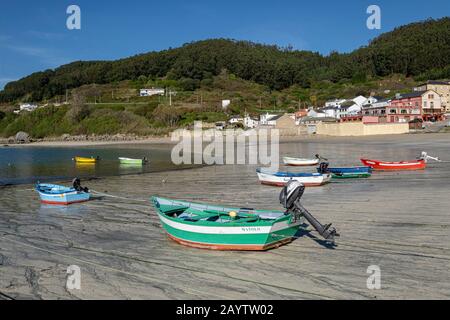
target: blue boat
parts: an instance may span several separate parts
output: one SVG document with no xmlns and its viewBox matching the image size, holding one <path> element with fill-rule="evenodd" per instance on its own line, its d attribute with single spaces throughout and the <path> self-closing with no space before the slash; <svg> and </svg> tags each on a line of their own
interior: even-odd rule
<svg viewBox="0 0 450 320">
<path fill-rule="evenodd" d="M 36 190 L 39 194 L 42 203 L 56 205 L 67 205 L 75 203 L 87 202 L 90 198 L 90 194 L 88 189 L 80 186 L 79 179 L 74 179 L 73 187 L 67 187 L 59 185 L 51 184 L 44 184 L 40 183 L 36 184 Z"/>
<path fill-rule="evenodd" d="M 332 167 L 328 167 L 326 171 L 335 174 L 371 174 L 372 172 L 372 168 L 367 166 L 361 166 L 359 167 Z M 321 168 L 317 168 L 317 172 L 321 172 Z"/>
</svg>

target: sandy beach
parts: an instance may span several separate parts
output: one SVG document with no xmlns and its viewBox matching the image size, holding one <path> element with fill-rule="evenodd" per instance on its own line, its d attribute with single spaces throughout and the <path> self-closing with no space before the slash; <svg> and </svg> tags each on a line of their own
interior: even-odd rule
<svg viewBox="0 0 450 320">
<path fill-rule="evenodd" d="M 423 150 L 446 161 L 439 163 L 430 163 L 425 171 L 376 173 L 369 179 L 338 181 L 322 187 L 308 188 L 303 197 L 304 206 L 323 223 L 332 222 L 340 234 L 335 247 L 330 247 L 320 240 L 316 232 L 309 226 L 291 244 L 266 252 L 219 252 L 184 247 L 168 239 L 149 200 L 152 194 L 187 200 L 268 209 L 281 209 L 278 199 L 280 188 L 263 186 L 258 183 L 254 165 L 212 166 L 193 169 L 108 177 L 84 182 L 90 189 L 107 195 L 98 195 L 90 202 L 65 208 L 41 205 L 31 184 L 0 188 L 0 298 L 29 299 L 335 299 L 450 299 L 450 197 L 450 139 L 448 134 L 418 134 L 356 138 L 337 138 L 315 137 L 301 140 L 283 139 L 279 146 L 281 155 L 310 155 L 319 153 L 331 160 L 333 165 L 358 165 L 362 156 L 390 160 L 412 160 Z M 66 290 L 67 269 L 71 264 L 81 267 L 81 290 Z M 369 290 L 366 285 L 367 267 L 377 265 L 381 270 L 381 290 Z"/>
</svg>

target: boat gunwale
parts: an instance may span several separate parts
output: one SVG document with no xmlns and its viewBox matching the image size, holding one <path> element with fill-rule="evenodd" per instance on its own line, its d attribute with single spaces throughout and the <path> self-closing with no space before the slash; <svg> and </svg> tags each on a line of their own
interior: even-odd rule
<svg viewBox="0 0 450 320">
<path fill-rule="evenodd" d="M 173 200 L 156 196 L 152 197 L 152 201 L 156 208 L 158 214 L 169 220 L 183 224 L 196 226 L 215 227 L 271 227 L 276 223 L 284 221 L 289 219 L 290 215 L 285 215 L 282 211 L 278 210 L 254 210 L 255 214 L 254 215 L 260 219 L 253 222 L 231 222 L 221 223 L 213 221 L 197 220 L 199 221 L 187 221 L 179 218 L 175 218 L 164 213 L 156 204 L 156 199 L 161 199 L 173 201 Z M 263 213 L 268 213 L 275 212 L 283 214 L 275 219 L 268 219 L 262 218 L 257 214 L 258 212 Z M 221 207 L 228 210 L 233 211 L 239 212 L 240 208 L 235 208 Z M 198 203 L 186 201 L 178 200 L 174 200 L 200 205 L 208 205 L 204 203 Z M 220 211 L 208 209 L 211 211 Z M 222 211 L 226 214 L 226 210 Z"/>
</svg>

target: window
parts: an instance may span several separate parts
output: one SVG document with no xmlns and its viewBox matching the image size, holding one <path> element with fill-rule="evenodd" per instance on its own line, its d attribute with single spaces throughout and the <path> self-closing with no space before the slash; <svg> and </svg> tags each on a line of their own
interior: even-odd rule
<svg viewBox="0 0 450 320">
<path fill-rule="evenodd" d="M 396 112 L 396 109 L 390 109 L 390 113 L 393 114 L 397 113 Z"/>
<path fill-rule="evenodd" d="M 434 108 L 434 102 L 430 102 L 430 107 L 433 108 Z"/>
<path fill-rule="evenodd" d="M 427 108 L 427 103 L 428 102 L 424 101 L 424 108 Z"/>
<path fill-rule="evenodd" d="M 381 110 L 381 114 L 385 114 L 386 112 L 386 110 Z"/>
<path fill-rule="evenodd" d="M 407 110 L 403 109 L 401 110 L 401 114 L 407 114 Z"/>
<path fill-rule="evenodd" d="M 419 102 L 415 102 L 415 106 L 418 107 L 419 106 Z"/>
</svg>

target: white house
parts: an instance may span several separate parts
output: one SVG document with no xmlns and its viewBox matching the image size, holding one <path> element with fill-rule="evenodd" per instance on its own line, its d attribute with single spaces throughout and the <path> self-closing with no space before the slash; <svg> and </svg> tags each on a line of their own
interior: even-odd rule
<svg viewBox="0 0 450 320">
<path fill-rule="evenodd" d="M 340 107 L 342 103 L 343 103 L 347 100 L 345 99 L 336 99 L 328 101 L 325 104 L 325 108 L 334 107 Z"/>
<path fill-rule="evenodd" d="M 354 103 L 361 107 L 366 103 L 368 99 L 366 97 L 359 95 L 361 96 L 356 97 L 353 99 L 352 100 Z"/>
<path fill-rule="evenodd" d="M 269 120 L 278 116 L 274 114 L 265 113 L 267 114 L 264 114 L 260 115 L 260 124 L 263 125 L 269 125 Z"/>
<path fill-rule="evenodd" d="M 33 111 L 39 107 L 36 105 L 28 104 L 30 103 L 24 103 L 26 104 L 21 104 L 19 108 L 20 108 L 20 111 L 29 111 L 29 112 Z"/>
<path fill-rule="evenodd" d="M 140 96 L 142 97 L 158 95 L 164 95 L 165 93 L 165 89 L 159 88 L 152 88 L 150 89 L 140 89 Z"/>
<path fill-rule="evenodd" d="M 325 118 L 326 116 L 326 114 L 322 112 L 318 112 L 313 109 L 311 109 L 310 111 L 309 109 L 307 116 L 311 118 Z"/>
<path fill-rule="evenodd" d="M 244 119 L 244 125 L 246 128 L 250 128 L 252 129 L 258 126 L 259 125 L 259 121 L 255 119 L 252 118 L 247 114 Z"/>
<path fill-rule="evenodd" d="M 244 122 L 244 118 L 235 116 L 231 118 L 228 122 L 231 124 L 243 123 Z"/>
</svg>

